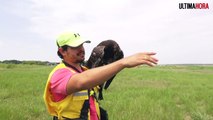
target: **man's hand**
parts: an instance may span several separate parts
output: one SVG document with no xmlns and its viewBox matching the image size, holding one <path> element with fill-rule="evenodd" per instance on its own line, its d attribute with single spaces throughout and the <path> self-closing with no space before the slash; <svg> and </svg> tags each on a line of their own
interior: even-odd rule
<svg viewBox="0 0 213 120">
<path fill-rule="evenodd" d="M 143 53 L 138 53 L 131 56 L 127 57 L 123 59 L 122 58 L 122 63 L 123 63 L 125 67 L 129 68 L 144 64 L 151 66 L 155 66 L 157 64 L 158 60 L 159 59 L 154 58 L 153 55 L 157 54 L 153 52 L 145 52 Z"/>
</svg>

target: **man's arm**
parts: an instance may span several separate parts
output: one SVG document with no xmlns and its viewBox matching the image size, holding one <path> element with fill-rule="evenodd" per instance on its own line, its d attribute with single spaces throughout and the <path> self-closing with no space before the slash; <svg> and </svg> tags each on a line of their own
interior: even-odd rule
<svg viewBox="0 0 213 120">
<path fill-rule="evenodd" d="M 151 52 L 149 53 L 139 53 L 122 59 L 110 64 L 100 67 L 99 67 L 85 71 L 79 74 L 77 74 L 71 77 L 72 78 L 68 81 L 67 88 L 67 93 L 70 94 L 84 89 L 88 89 L 101 84 L 125 68 L 129 68 L 144 64 L 151 66 L 152 66 L 156 65 L 158 61 L 156 58 L 152 57 L 152 56 L 156 54 Z"/>
</svg>

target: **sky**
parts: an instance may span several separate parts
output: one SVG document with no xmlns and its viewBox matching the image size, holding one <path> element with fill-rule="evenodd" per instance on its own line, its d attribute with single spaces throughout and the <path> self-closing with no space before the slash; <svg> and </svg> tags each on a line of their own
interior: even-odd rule
<svg viewBox="0 0 213 120">
<path fill-rule="evenodd" d="M 13 59 L 18 60 L 35 60 L 55 62 L 61 61 L 57 54 L 56 38 L 62 33 L 69 31 L 77 32 L 84 38 L 93 41 L 89 44 L 84 44 L 87 60 L 93 48 L 101 41 L 111 39 L 116 41 L 120 46 L 123 51 L 125 56 L 128 56 L 140 52 L 156 52 L 155 57 L 159 59 L 159 64 L 213 64 L 213 0 L 128 0 L 47 0 L 1 0 L 0 9 L 0 61 Z M 179 9 L 179 3 L 208 3 L 209 9 Z"/>
</svg>

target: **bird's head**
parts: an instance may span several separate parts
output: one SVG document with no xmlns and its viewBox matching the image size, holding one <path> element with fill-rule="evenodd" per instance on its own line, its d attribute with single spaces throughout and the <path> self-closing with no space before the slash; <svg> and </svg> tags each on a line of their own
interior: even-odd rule
<svg viewBox="0 0 213 120">
<path fill-rule="evenodd" d="M 102 60 L 104 56 L 104 50 L 105 46 L 98 46 L 94 48 L 88 61 L 89 63 L 88 62 L 89 66 L 87 67 L 92 68 L 94 68 L 102 65 L 103 63 L 102 64 L 103 61 Z"/>
</svg>

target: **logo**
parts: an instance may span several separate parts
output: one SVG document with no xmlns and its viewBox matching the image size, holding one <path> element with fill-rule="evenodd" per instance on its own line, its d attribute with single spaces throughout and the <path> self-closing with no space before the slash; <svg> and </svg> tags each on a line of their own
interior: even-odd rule
<svg viewBox="0 0 213 120">
<path fill-rule="evenodd" d="M 179 9 L 209 9 L 209 7 L 208 3 L 179 3 Z"/>
</svg>

